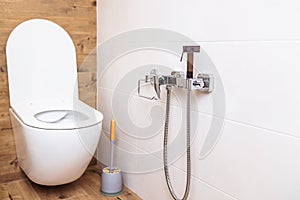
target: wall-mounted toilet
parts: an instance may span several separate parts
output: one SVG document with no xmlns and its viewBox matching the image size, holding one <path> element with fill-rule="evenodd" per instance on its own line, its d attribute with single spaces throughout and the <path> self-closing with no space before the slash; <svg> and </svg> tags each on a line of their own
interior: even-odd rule
<svg viewBox="0 0 300 200">
<path fill-rule="evenodd" d="M 58 185 L 71 182 L 79 178 L 86 169 L 93 156 L 97 146 L 101 131 L 103 117 L 101 113 L 80 101 L 78 95 L 76 54 L 74 45 L 70 37 L 64 29 L 51 21 L 39 19 L 34 19 L 22 23 L 13 30 L 8 39 L 6 49 L 10 99 L 10 113 L 16 146 L 18 160 L 18 164 L 29 178 L 36 183 L 44 185 Z"/>
</svg>

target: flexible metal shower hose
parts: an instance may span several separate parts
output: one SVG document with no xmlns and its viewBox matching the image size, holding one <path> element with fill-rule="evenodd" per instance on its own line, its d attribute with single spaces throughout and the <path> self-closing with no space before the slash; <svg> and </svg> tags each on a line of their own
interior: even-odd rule
<svg viewBox="0 0 300 200">
<path fill-rule="evenodd" d="M 168 141 L 168 129 L 169 125 L 170 107 L 171 90 L 171 86 L 167 85 L 166 87 L 167 91 L 166 113 L 165 120 L 164 135 L 163 156 L 164 169 L 166 182 L 167 182 L 168 188 L 172 196 L 175 200 L 186 200 L 188 196 L 190 188 L 191 170 L 190 146 L 190 116 L 191 92 L 192 91 L 188 90 L 187 98 L 186 125 L 186 130 L 187 138 L 186 142 L 187 150 L 186 148 L 187 158 L 187 171 L 186 182 L 186 186 L 183 198 L 182 199 L 178 198 L 172 186 L 169 174 L 168 165 L 168 153 L 167 149 Z"/>
</svg>

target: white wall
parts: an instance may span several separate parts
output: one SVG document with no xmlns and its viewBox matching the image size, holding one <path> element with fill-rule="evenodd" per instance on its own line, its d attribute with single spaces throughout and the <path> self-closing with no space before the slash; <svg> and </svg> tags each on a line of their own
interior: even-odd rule
<svg viewBox="0 0 300 200">
<path fill-rule="evenodd" d="M 220 139 L 211 153 L 203 159 L 198 159 L 205 135 L 208 131 L 211 121 L 215 117 L 211 103 L 212 94 L 197 96 L 198 106 L 193 108 L 193 116 L 197 116 L 197 122 L 193 124 L 197 134 L 192 146 L 192 183 L 190 199 L 221 200 L 239 199 L 244 200 L 293 200 L 300 199 L 300 160 L 298 155 L 300 151 L 300 98 L 298 86 L 300 85 L 300 49 L 299 2 L 294 0 L 264 0 L 240 1 L 236 0 L 220 1 L 212 0 L 208 1 L 196 0 L 181 1 L 177 0 L 126 0 L 99 0 L 98 5 L 98 42 L 100 46 L 114 36 L 125 32 L 143 28 L 153 28 L 168 29 L 187 36 L 197 42 L 212 61 L 221 78 L 217 80 L 216 86 L 223 84 L 225 96 L 224 100 L 226 113 Z M 117 146 L 124 151 L 115 156 L 119 165 L 129 172 L 124 174 L 125 184 L 144 199 L 171 199 L 166 186 L 162 170 L 139 173 L 133 173 L 134 169 L 140 169 L 155 162 L 160 163 L 162 158 L 150 152 L 161 149 L 163 133 L 161 129 L 152 138 L 144 139 L 130 135 L 130 123 L 146 128 L 152 121 L 150 110 L 155 106 L 160 109 L 153 116 L 163 121 L 164 101 L 153 102 L 138 98 L 135 93 L 127 93 L 123 91 L 124 97 L 130 100 L 119 107 L 129 112 L 128 127 L 122 127 L 125 122 L 120 122 L 118 132 L 120 139 Z M 184 63 L 178 63 L 178 57 L 164 52 L 146 50 L 126 54 L 111 62 L 107 70 L 99 75 L 98 92 L 98 107 L 104 114 L 103 129 L 107 133 L 110 119 L 119 115 L 112 107 L 116 93 L 123 93 L 118 86 L 120 79 L 140 66 L 152 63 L 185 69 Z M 184 156 L 172 164 L 171 170 L 176 191 L 182 192 L 185 182 L 185 171 Z M 181 116 L 184 109 L 176 99 L 172 104 L 171 131 L 176 132 L 179 125 L 185 120 Z M 105 137 L 103 137 L 99 148 L 99 158 L 106 163 L 108 154 L 105 148 Z M 101 53 L 110 54 L 116 46 Z M 186 41 L 171 41 L 175 44 L 182 45 Z M 124 45 L 119 41 L 120 48 Z M 177 91 L 179 97 L 182 91 Z"/>
</svg>

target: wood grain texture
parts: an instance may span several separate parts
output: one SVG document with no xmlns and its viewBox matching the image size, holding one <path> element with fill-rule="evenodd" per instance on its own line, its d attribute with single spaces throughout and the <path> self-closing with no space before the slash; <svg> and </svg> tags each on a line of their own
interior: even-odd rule
<svg viewBox="0 0 300 200">
<path fill-rule="evenodd" d="M 16 178 L 14 177 L 20 177 L 20 170 L 16 162 L 16 153 L 14 140 L 12 130 L 10 129 L 3 129 L 1 130 L 0 131 L 0 183 L 13 180 Z"/>
<path fill-rule="evenodd" d="M 39 199 L 43 200 L 64 199 L 72 200 L 76 199 L 93 200 L 97 199 L 102 200 L 141 200 L 138 196 L 129 190 L 125 186 L 122 194 L 114 197 L 110 197 L 104 196 L 99 192 L 101 184 L 100 182 L 101 178 L 100 172 L 101 168 L 98 166 L 90 166 L 86 171 L 81 178 L 76 181 L 69 184 L 58 186 L 42 186 L 34 183 L 30 181 L 26 178 L 10 182 L 0 184 L 0 199 L 5 199 L 9 200 L 14 199 L 26 199 L 35 200 Z"/>
</svg>

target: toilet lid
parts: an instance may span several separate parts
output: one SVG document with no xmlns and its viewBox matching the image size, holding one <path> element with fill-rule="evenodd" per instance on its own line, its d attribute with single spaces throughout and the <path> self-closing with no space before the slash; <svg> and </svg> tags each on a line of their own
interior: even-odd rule
<svg viewBox="0 0 300 200">
<path fill-rule="evenodd" d="M 44 99 L 63 99 L 69 101 L 73 99 L 78 99 L 77 67 L 76 60 L 76 53 L 74 44 L 71 38 L 63 28 L 56 24 L 50 21 L 41 19 L 32 19 L 19 24 L 11 33 L 7 41 L 6 52 L 9 87 L 10 99 L 10 105 L 13 107 L 21 103 L 41 100 Z"/>
<path fill-rule="evenodd" d="M 78 101 L 74 107 L 73 103 L 72 106 L 67 106 L 71 104 L 58 104 L 52 105 L 48 103 L 44 105 L 37 103 L 24 104 L 16 107 L 17 108 L 12 108 L 14 113 L 18 116 L 23 123 L 31 127 L 43 129 L 55 130 L 59 130 L 74 129 L 83 128 L 91 126 L 98 124 L 102 122 L 103 116 L 100 112 L 89 106 L 80 101 Z"/>
</svg>

